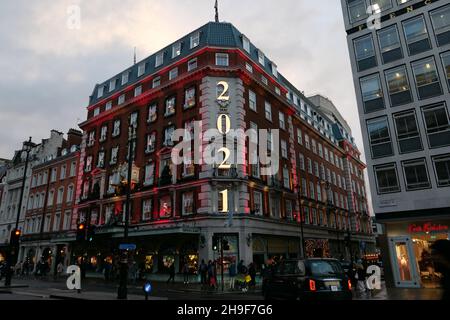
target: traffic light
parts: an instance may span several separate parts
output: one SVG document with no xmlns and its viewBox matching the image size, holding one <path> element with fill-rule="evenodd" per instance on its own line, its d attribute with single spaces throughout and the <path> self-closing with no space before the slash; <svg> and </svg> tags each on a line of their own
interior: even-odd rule
<svg viewBox="0 0 450 320">
<path fill-rule="evenodd" d="M 222 243 L 222 249 L 225 251 L 229 251 L 230 249 L 229 242 L 227 240 L 223 240 Z"/>
<path fill-rule="evenodd" d="M 95 232 L 95 226 L 91 225 L 88 227 L 87 234 L 87 240 L 88 242 L 92 242 L 94 240 Z"/>
<path fill-rule="evenodd" d="M 214 236 L 213 237 L 213 251 L 218 251 L 218 246 L 219 242 L 218 239 L 219 241 L 218 237 Z"/>
<path fill-rule="evenodd" d="M 79 223 L 77 226 L 77 231 L 76 240 L 79 242 L 85 241 L 86 239 L 86 225 L 83 223 Z"/>
<path fill-rule="evenodd" d="M 11 232 L 10 244 L 14 246 L 17 246 L 19 243 L 21 235 L 21 230 L 19 229 L 13 229 Z"/>
</svg>

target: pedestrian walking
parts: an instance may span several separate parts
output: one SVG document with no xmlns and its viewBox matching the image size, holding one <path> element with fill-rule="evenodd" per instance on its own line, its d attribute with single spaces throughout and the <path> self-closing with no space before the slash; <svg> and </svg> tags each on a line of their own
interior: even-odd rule
<svg viewBox="0 0 450 320">
<path fill-rule="evenodd" d="M 229 286 L 230 290 L 234 290 L 235 288 L 236 274 L 237 274 L 236 270 L 236 266 L 235 259 L 233 259 L 229 267 Z"/>
<path fill-rule="evenodd" d="M 253 262 L 249 264 L 248 270 L 248 274 L 251 278 L 249 285 L 252 289 L 253 288 L 256 286 L 256 267 L 254 263 Z"/>
<path fill-rule="evenodd" d="M 167 281 L 167 284 L 169 284 L 171 280 L 174 285 L 175 281 L 175 268 L 174 263 L 172 263 L 169 268 L 169 277 Z"/>
<path fill-rule="evenodd" d="M 352 288 L 356 288 L 357 281 L 356 278 L 356 265 L 353 263 L 351 263 L 351 264 L 348 271 L 348 276 L 352 286 Z"/>
<path fill-rule="evenodd" d="M 450 300 L 450 241 L 446 240 L 438 240 L 431 246 L 432 252 L 432 258 L 434 262 L 436 272 L 442 273 L 442 283 L 443 291 L 442 300 Z"/>
<path fill-rule="evenodd" d="M 357 287 L 359 292 L 366 292 L 366 271 L 363 266 L 362 263 L 362 261 L 358 261 L 356 273 L 357 275 Z"/>
<path fill-rule="evenodd" d="M 61 262 L 59 262 L 57 266 L 57 279 L 59 279 L 62 275 L 64 271 L 65 267 L 64 269 L 64 264 Z"/>
<path fill-rule="evenodd" d="M 107 283 L 110 279 L 111 274 L 112 264 L 108 262 L 106 262 L 104 267 L 104 271 L 105 281 L 107 281 Z"/>
<path fill-rule="evenodd" d="M 23 264 L 20 260 L 15 266 L 14 272 L 16 276 L 20 276 L 22 271 Z"/>
<path fill-rule="evenodd" d="M 242 260 L 241 259 L 237 266 L 237 272 L 240 274 L 244 273 L 243 272 L 242 273 L 244 265 L 244 261 Z"/>
<path fill-rule="evenodd" d="M 202 286 L 206 285 L 207 283 L 207 279 L 208 267 L 205 262 L 206 261 L 202 260 L 200 266 L 200 270 L 201 282 Z"/>
<path fill-rule="evenodd" d="M 184 282 L 185 286 L 187 284 L 189 284 L 189 265 L 187 261 L 186 260 L 183 266 L 183 270 Z"/>
<path fill-rule="evenodd" d="M 217 285 L 216 274 L 215 262 L 209 261 L 208 266 L 208 279 L 210 288 L 215 289 Z"/>
</svg>

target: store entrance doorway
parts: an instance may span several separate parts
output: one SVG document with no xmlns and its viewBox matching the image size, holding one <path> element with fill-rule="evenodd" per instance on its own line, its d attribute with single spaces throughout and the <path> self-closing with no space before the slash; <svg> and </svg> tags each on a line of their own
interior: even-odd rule
<svg viewBox="0 0 450 320">
<path fill-rule="evenodd" d="M 411 237 L 396 237 L 390 239 L 389 243 L 390 247 L 391 259 L 396 286 L 402 288 L 420 288 L 421 284 L 416 259 L 413 248 L 413 243 Z"/>
<path fill-rule="evenodd" d="M 417 261 L 421 283 L 423 288 L 435 289 L 441 287 L 441 282 L 443 275 L 439 272 L 436 271 L 434 262 L 433 262 L 431 254 L 431 246 L 436 240 L 427 239 L 423 237 L 413 238 L 413 248 Z"/>
</svg>

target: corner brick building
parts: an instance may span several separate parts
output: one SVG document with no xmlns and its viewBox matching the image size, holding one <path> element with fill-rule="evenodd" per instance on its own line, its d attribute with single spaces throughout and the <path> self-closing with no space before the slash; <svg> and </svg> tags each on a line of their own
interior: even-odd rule
<svg viewBox="0 0 450 320">
<path fill-rule="evenodd" d="M 134 143 L 129 241 L 137 244 L 136 260 L 149 273 L 164 272 L 171 261 L 179 271 L 185 258 L 194 270 L 202 259 L 206 261 L 219 258 L 213 248 L 213 235 L 223 235 L 231 246 L 225 253 L 226 262 L 232 259 L 256 262 L 259 268 L 269 257 L 295 258 L 301 255 L 301 228 L 303 224 L 306 255 L 355 258 L 375 251 L 363 175 L 366 166 L 360 159 L 360 153 L 335 107 L 330 109 L 331 102 L 323 106 L 316 106 L 279 73 L 275 64 L 244 35 L 229 23 L 208 23 L 167 47 L 95 87 L 87 109 L 87 120 L 80 124 L 83 131 L 76 199 L 77 222 L 85 221 L 97 227 L 94 243 L 87 248 L 88 260 L 93 270 L 114 258 L 123 235 L 129 143 L 129 123 L 137 127 Z M 194 121 L 201 121 L 203 131 L 216 128 L 218 118 L 226 113 L 233 129 L 280 129 L 280 166 L 276 176 L 263 176 L 259 165 L 248 164 L 248 151 L 244 152 L 246 163 L 223 170 L 210 165 L 172 164 L 172 131 L 183 127 L 192 130 Z M 230 97 L 226 104 L 221 103 L 220 96 Z M 228 195 L 225 205 L 223 193 Z"/>
</svg>

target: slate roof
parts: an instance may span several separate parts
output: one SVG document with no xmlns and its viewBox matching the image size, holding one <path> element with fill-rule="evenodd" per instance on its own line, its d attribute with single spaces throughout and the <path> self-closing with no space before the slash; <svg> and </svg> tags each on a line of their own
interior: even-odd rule
<svg viewBox="0 0 450 320">
<path fill-rule="evenodd" d="M 258 48 L 250 42 L 250 54 L 244 50 L 242 36 L 244 35 L 230 23 L 222 22 L 210 22 L 180 39 L 174 42 L 152 55 L 138 62 L 134 65 L 102 83 L 96 85 L 90 99 L 89 105 L 92 105 L 115 94 L 124 88 L 137 83 L 142 79 L 180 60 L 181 60 L 205 47 L 210 47 L 239 48 L 261 67 L 258 61 Z M 278 79 L 279 83 L 290 90 L 294 92 L 301 98 L 305 100 L 307 99 L 279 73 Z M 190 37 L 200 31 L 200 38 L 198 47 L 190 49 Z M 172 60 L 172 46 L 181 42 L 181 54 Z M 267 73 L 272 74 L 272 62 L 266 55 L 264 68 Z M 163 64 L 155 69 L 156 56 L 162 52 L 164 52 Z M 145 73 L 138 78 L 138 68 L 142 63 L 146 63 Z M 121 83 L 122 74 L 129 70 L 129 78 L 127 83 L 123 85 Z M 112 79 L 117 79 L 115 89 L 109 93 L 109 84 Z M 98 90 L 101 85 L 105 87 L 103 95 L 98 99 Z"/>
<path fill-rule="evenodd" d="M 102 83 L 96 85 L 90 99 L 89 106 L 93 105 L 114 95 L 126 87 L 136 84 L 142 79 L 185 58 L 206 47 L 239 48 L 257 64 L 265 70 L 269 74 L 273 76 L 272 69 L 273 62 L 265 55 L 265 65 L 263 66 L 259 63 L 258 56 L 259 49 L 249 40 L 250 44 L 250 54 L 244 49 L 243 38 L 244 34 L 242 33 L 230 23 L 224 22 L 210 22 L 169 45 L 152 55 L 138 62 L 134 65 Z M 293 100 L 293 94 L 306 103 L 319 115 L 333 126 L 335 120 L 330 118 L 324 113 L 317 109 L 313 103 L 299 90 L 285 78 L 282 74 L 278 72 L 278 77 L 273 77 L 281 85 L 289 91 L 291 103 Z M 198 32 L 200 33 L 199 45 L 192 49 L 190 47 L 190 37 Z M 177 58 L 172 58 L 172 48 L 176 43 L 181 43 L 181 53 Z M 164 52 L 163 64 L 155 68 L 156 56 L 162 52 Z M 121 85 L 122 74 L 127 71 L 129 72 L 128 83 Z M 138 77 L 138 68 L 143 62 L 146 65 L 144 74 Z M 115 89 L 109 93 L 109 84 L 112 79 L 116 79 Z M 104 86 L 104 94 L 98 99 L 98 88 Z M 300 114 L 300 106 L 292 104 Z M 335 127 L 333 131 L 337 132 Z"/>
</svg>

